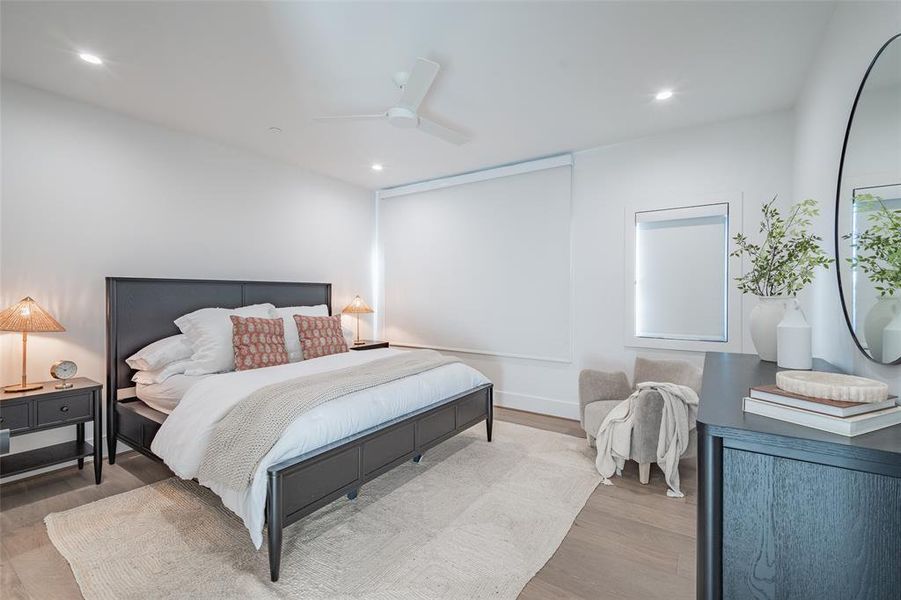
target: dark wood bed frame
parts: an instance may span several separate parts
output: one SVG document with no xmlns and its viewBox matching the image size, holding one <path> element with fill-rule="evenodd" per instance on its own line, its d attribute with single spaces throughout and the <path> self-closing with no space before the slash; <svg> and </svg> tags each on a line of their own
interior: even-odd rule
<svg viewBox="0 0 901 600">
<path fill-rule="evenodd" d="M 491 441 L 493 414 L 493 385 L 485 384 L 326 446 L 269 467 L 266 511 L 271 581 L 278 581 L 284 528 L 344 495 L 353 501 L 362 485 L 408 460 L 418 462 L 426 450 L 482 421 L 486 421 L 487 439 Z M 204 307 L 231 308 L 268 301 L 276 306 L 327 305 L 331 315 L 331 284 L 316 283 L 128 278 L 106 278 L 107 320 L 107 439 L 110 465 L 115 463 L 117 441 L 121 440 L 130 447 L 158 461 L 150 449 L 153 438 L 168 415 L 150 408 L 131 394 L 119 393 L 133 388 L 132 369 L 124 362 L 127 357 L 153 341 L 178 333 L 173 321 L 180 316 Z"/>
</svg>

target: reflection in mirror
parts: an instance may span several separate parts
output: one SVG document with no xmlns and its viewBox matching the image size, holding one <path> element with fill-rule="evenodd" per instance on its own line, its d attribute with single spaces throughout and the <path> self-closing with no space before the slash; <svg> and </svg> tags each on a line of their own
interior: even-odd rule
<svg viewBox="0 0 901 600">
<path fill-rule="evenodd" d="M 849 242 L 850 255 L 846 260 L 851 273 L 850 314 L 854 331 L 863 331 L 865 344 L 873 358 L 882 362 L 892 362 L 901 355 L 901 284 L 898 280 L 901 272 L 901 184 L 866 190 L 854 190 L 852 202 L 851 232 L 843 237 Z"/>
<path fill-rule="evenodd" d="M 848 129 L 839 185 L 836 215 L 837 267 L 843 304 L 849 327 L 860 349 L 870 358 L 881 363 L 901 363 L 901 39 L 896 36 L 885 45 L 874 61 L 861 87 Z"/>
</svg>

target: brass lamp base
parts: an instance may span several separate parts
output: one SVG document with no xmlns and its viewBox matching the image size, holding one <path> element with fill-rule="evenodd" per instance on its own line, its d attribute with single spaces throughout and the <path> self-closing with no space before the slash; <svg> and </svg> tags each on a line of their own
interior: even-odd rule
<svg viewBox="0 0 901 600">
<path fill-rule="evenodd" d="M 6 393 L 13 393 L 31 391 L 43 388 L 43 384 L 31 384 L 27 382 L 27 331 L 22 331 L 22 364 L 20 384 L 3 387 L 3 391 Z"/>
<path fill-rule="evenodd" d="M 356 346 L 363 345 L 366 343 L 365 340 L 363 340 L 357 339 L 359 340 L 354 340 L 353 345 Z"/>
<path fill-rule="evenodd" d="M 6 393 L 11 393 L 31 391 L 43 388 L 42 384 L 27 384 L 20 384 L 9 386 L 4 387 L 3 390 Z"/>
</svg>

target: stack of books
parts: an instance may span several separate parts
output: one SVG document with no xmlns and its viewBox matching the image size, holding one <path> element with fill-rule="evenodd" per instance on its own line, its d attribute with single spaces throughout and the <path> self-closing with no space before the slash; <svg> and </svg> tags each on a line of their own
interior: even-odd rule
<svg viewBox="0 0 901 600">
<path fill-rule="evenodd" d="M 749 397 L 744 398 L 743 412 L 755 414 L 850 437 L 867 433 L 901 423 L 901 406 L 895 406 L 896 396 L 890 396 L 882 402 L 860 403 L 805 396 L 784 391 L 773 385 L 752 387 Z"/>
</svg>

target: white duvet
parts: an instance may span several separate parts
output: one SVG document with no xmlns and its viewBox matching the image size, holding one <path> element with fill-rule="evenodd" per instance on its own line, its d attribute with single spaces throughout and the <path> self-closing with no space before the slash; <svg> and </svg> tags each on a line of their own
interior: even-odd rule
<svg viewBox="0 0 901 600">
<path fill-rule="evenodd" d="M 291 424 L 260 464 L 249 488 L 234 489 L 200 479 L 199 484 L 209 487 L 220 496 L 225 506 L 242 518 L 256 547 L 262 546 L 268 467 L 331 443 L 488 382 L 487 378 L 479 372 L 461 363 L 455 363 L 359 392 L 328 402 L 304 414 Z M 226 373 L 208 377 L 192 386 L 166 420 L 155 437 L 150 449 L 164 461 L 175 474 L 184 479 L 197 478 L 200 463 L 216 425 L 234 405 L 260 387 L 300 376 L 330 371 L 401 353 L 401 349 L 384 349 L 349 352 L 273 367 Z"/>
</svg>

